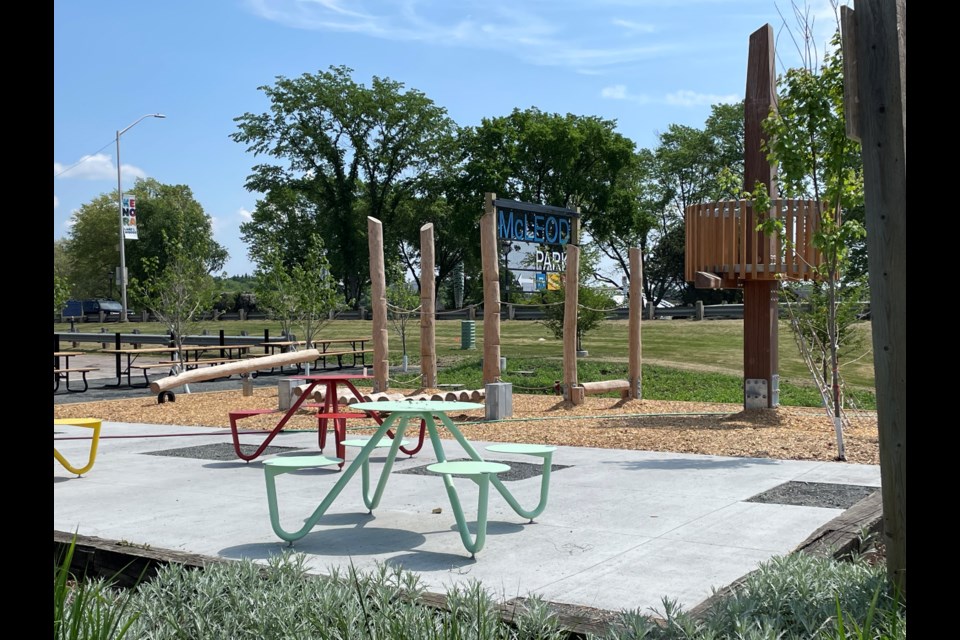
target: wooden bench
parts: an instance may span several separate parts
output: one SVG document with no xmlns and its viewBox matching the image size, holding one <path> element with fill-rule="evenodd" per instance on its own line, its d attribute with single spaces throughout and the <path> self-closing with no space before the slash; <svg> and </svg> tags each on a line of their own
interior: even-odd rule
<svg viewBox="0 0 960 640">
<path fill-rule="evenodd" d="M 318 359 L 323 361 L 323 368 L 327 369 L 327 357 L 337 357 L 337 369 L 343 369 L 343 357 L 348 356 L 353 356 L 353 366 L 358 366 L 358 356 L 360 357 L 359 366 L 365 366 L 365 354 L 373 353 L 374 349 L 366 349 L 339 351 L 330 351 L 322 353 Z"/>
<path fill-rule="evenodd" d="M 175 361 L 163 361 L 162 364 L 172 365 L 176 364 L 181 366 L 183 370 L 188 370 L 195 369 L 204 364 L 211 366 L 243 361 L 241 359 L 231 358 L 204 358 L 206 359 Z"/>
<path fill-rule="evenodd" d="M 82 392 L 87 391 L 89 387 L 86 375 L 88 372 L 100 370 L 96 367 L 77 367 L 73 368 L 54 368 L 54 393 L 59 389 L 60 380 L 63 379 L 66 381 L 65 388 L 68 392 Z M 79 390 L 70 388 L 70 373 L 81 373 L 84 386 L 83 389 Z"/>
</svg>

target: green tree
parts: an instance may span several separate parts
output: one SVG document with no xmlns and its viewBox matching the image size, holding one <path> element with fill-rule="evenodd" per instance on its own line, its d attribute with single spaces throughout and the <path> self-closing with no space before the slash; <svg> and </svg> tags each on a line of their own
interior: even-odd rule
<svg viewBox="0 0 960 640">
<path fill-rule="evenodd" d="M 202 314 L 212 308 L 217 296 L 213 278 L 207 270 L 207 266 L 197 253 L 197 246 L 182 240 L 183 229 L 178 229 L 168 241 L 165 264 L 161 266 L 159 257 L 154 256 L 142 259 L 141 267 L 145 275 L 132 281 L 129 290 L 137 304 L 143 305 L 160 321 L 171 334 L 177 351 L 177 360 L 184 363 L 185 357 L 182 347 L 187 336 L 197 332 Z"/>
<path fill-rule="evenodd" d="M 606 318 L 607 313 L 617 305 L 610 295 L 598 288 L 590 287 L 581 284 L 578 288 L 578 309 L 576 331 L 576 350 L 583 351 L 582 340 L 584 335 L 599 327 Z M 541 297 L 544 305 L 543 309 L 546 319 L 538 321 L 548 328 L 555 337 L 560 340 L 564 339 L 565 295 L 565 283 L 561 282 L 561 289 L 546 292 Z"/>
<path fill-rule="evenodd" d="M 70 297 L 69 287 L 67 282 L 63 276 L 55 272 L 53 278 L 54 278 L 53 287 L 54 311 L 54 315 L 58 316 L 63 310 L 67 301 Z"/>
<path fill-rule="evenodd" d="M 643 253 L 644 297 L 657 304 L 667 295 L 680 297 L 689 302 L 711 295 L 694 289 L 685 280 L 684 271 L 685 249 L 685 210 L 688 205 L 738 196 L 743 173 L 743 103 L 713 105 L 703 128 L 672 124 L 658 136 L 658 146 L 643 158 L 645 182 L 641 187 L 642 206 L 652 221 L 646 236 L 640 237 L 640 247 Z M 720 295 L 727 301 L 731 301 L 740 293 L 728 290 Z"/>
<path fill-rule="evenodd" d="M 54 267 L 53 271 L 54 279 L 54 315 L 57 316 L 62 312 L 66 302 L 70 299 L 71 293 L 69 283 L 69 268 L 65 248 L 65 244 L 63 240 L 56 240 L 54 243 Z"/>
<path fill-rule="evenodd" d="M 313 348 L 314 342 L 322 328 L 340 311 L 345 307 L 332 274 L 323 241 L 318 234 L 307 235 L 306 248 L 299 261 L 291 265 L 285 262 L 279 243 L 261 245 L 255 254 L 258 265 L 255 275 L 257 283 L 255 289 L 259 306 L 280 322 L 282 332 L 287 336 L 292 335 L 293 328 L 301 329 L 306 349 Z M 309 375 L 309 362 L 306 366 Z"/>
<path fill-rule="evenodd" d="M 407 363 L 407 332 L 409 323 L 413 316 L 420 306 L 420 297 L 418 291 L 405 280 L 403 270 L 398 265 L 387 272 L 387 290 L 386 290 L 388 318 L 401 340 L 403 363 L 405 372 Z"/>
<path fill-rule="evenodd" d="M 282 252 L 277 244 L 261 243 L 253 256 L 256 263 L 254 291 L 259 309 L 267 313 L 270 318 L 276 320 L 280 325 L 282 335 L 289 338 L 292 334 L 296 321 L 297 309 L 291 270 L 285 262 Z"/>
<path fill-rule="evenodd" d="M 810 198 L 825 203 L 813 241 L 821 256 L 820 264 L 811 265 L 817 276 L 810 299 L 811 309 L 808 319 L 816 329 L 805 337 L 809 343 L 817 344 L 817 332 L 826 337 L 825 348 L 820 349 L 811 369 L 832 409 L 838 447 L 838 459 L 845 459 L 842 422 L 843 409 L 839 368 L 840 364 L 841 338 L 846 334 L 842 300 L 844 292 L 857 291 L 858 287 L 846 287 L 851 281 L 846 271 L 850 262 L 851 246 L 864 238 L 866 232 L 860 221 L 846 212 L 863 211 L 863 176 L 859 143 L 846 137 L 844 118 L 843 65 L 840 35 L 837 31 L 820 66 L 809 53 L 805 56 L 803 66 L 787 70 L 778 80 L 779 96 L 777 107 L 763 124 L 769 140 L 769 158 L 778 165 L 779 186 L 782 196 Z M 781 221 L 767 220 L 760 226 L 767 233 L 785 234 Z M 830 374 L 821 376 L 818 369 L 826 368 L 828 362 Z M 790 251 L 790 242 L 785 238 L 781 245 Z M 809 40 L 810 30 L 803 30 Z"/>
<path fill-rule="evenodd" d="M 137 180 L 134 188 L 124 192 L 137 198 L 138 240 L 125 241 L 125 255 L 130 281 L 145 279 L 149 269 L 163 270 L 175 249 L 169 242 L 179 242 L 183 250 L 200 262 L 200 266 L 208 273 L 220 271 L 228 256 L 226 250 L 213 240 L 211 221 L 186 185 L 164 185 L 153 179 Z M 65 242 L 70 281 L 74 286 L 73 295 L 80 298 L 117 297 L 114 272 L 119 265 L 119 218 L 116 192 L 101 195 L 82 206 L 73 216 L 73 224 Z"/>
<path fill-rule="evenodd" d="M 331 66 L 329 70 L 292 79 L 279 76 L 274 85 L 260 87 L 272 104 L 268 113 L 247 113 L 234 119 L 239 129 L 230 137 L 256 156 L 268 156 L 278 162 L 257 164 L 245 183 L 249 190 L 266 194 L 250 221 L 242 226 L 243 238 L 252 246 L 281 237 L 284 256 L 296 255 L 306 234 L 319 233 L 327 246 L 338 248 L 328 256 L 334 278 L 342 284 L 344 299 L 356 303 L 369 279 L 365 216 L 383 220 L 388 247 L 398 242 L 390 223 L 401 204 L 415 196 L 419 184 L 429 175 L 454 128 L 452 120 L 424 94 L 389 79 L 374 77 L 369 87 L 354 81 L 347 66 Z"/>
</svg>

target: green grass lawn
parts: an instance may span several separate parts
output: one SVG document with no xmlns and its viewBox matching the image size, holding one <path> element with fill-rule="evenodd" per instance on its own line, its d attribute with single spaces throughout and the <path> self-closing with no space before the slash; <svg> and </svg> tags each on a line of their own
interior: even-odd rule
<svg viewBox="0 0 960 640">
<path fill-rule="evenodd" d="M 742 403 L 743 323 L 738 320 L 659 320 L 642 322 L 644 398 Z M 543 325 L 532 321 L 502 321 L 501 326 L 501 356 L 508 359 L 504 378 L 520 390 L 527 387 L 545 392 L 562 376 L 562 344 Z M 582 382 L 626 377 L 628 358 L 627 320 L 611 320 L 584 336 L 583 346 L 590 354 L 578 361 L 578 379 Z M 461 350 L 461 320 L 438 320 L 435 324 L 440 383 L 462 383 L 472 388 L 482 386 L 480 367 L 483 343 L 483 322 L 476 321 L 476 349 Z M 821 402 L 787 323 L 781 320 L 779 334 L 779 362 L 782 405 L 818 406 Z M 862 322 L 856 328 L 865 338 L 861 352 L 846 355 L 841 372 L 848 390 L 859 398 L 864 406 L 873 407 L 874 374 L 869 322 Z M 280 335 L 279 323 L 267 321 L 210 321 L 198 325 L 215 335 L 222 329 L 228 337 L 245 331 L 250 335 L 263 335 L 266 328 L 274 338 Z M 326 339 L 371 336 L 372 321 L 334 320 L 325 325 L 319 334 Z M 99 332 L 102 325 L 109 332 L 138 330 L 148 334 L 163 333 L 158 323 L 99 324 L 85 323 L 76 325 L 78 332 Z M 420 338 L 418 321 L 409 322 L 406 342 L 409 364 L 419 365 Z M 392 365 L 402 363 L 401 339 L 391 324 L 389 338 Z M 54 324 L 54 332 L 67 333 L 69 324 Z M 96 349 L 100 344 L 81 343 L 81 348 Z M 415 376 L 405 376 L 415 383 Z M 533 374 L 516 374 L 532 370 Z"/>
</svg>

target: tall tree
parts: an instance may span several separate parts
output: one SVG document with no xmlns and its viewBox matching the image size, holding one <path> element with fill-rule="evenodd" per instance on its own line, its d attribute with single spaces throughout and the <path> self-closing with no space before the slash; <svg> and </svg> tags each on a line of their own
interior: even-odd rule
<svg viewBox="0 0 960 640">
<path fill-rule="evenodd" d="M 162 271 L 171 258 L 173 247 L 170 242 L 181 242 L 184 251 L 198 261 L 207 273 L 220 270 L 228 257 L 227 251 L 213 239 L 211 221 L 186 185 L 164 185 L 153 179 L 137 180 L 133 188 L 124 192 L 137 198 L 139 240 L 126 240 L 126 259 L 130 280 L 143 280 L 147 275 L 144 259 L 156 260 L 149 269 Z M 73 295 L 80 298 L 116 297 L 115 271 L 119 263 L 119 216 L 116 192 L 101 195 L 81 207 L 73 216 L 73 224 L 65 241 L 69 278 L 73 286 Z"/>
<path fill-rule="evenodd" d="M 394 232 L 389 223 L 400 206 L 413 197 L 422 178 L 431 172 L 441 148 L 453 133 L 453 121 L 423 93 L 386 78 L 374 77 L 369 87 L 352 80 L 352 70 L 344 66 L 331 66 L 328 70 L 291 79 L 280 76 L 274 85 L 260 87 L 272 103 L 269 111 L 259 114 L 247 113 L 235 119 L 238 129 L 231 137 L 256 156 L 268 156 L 277 162 L 256 165 L 246 182 L 247 189 L 267 195 L 252 221 L 242 227 L 243 236 L 251 245 L 277 230 L 281 241 L 317 232 L 328 246 L 338 250 L 327 255 L 335 278 L 342 283 L 345 300 L 359 301 L 364 285 L 369 281 L 365 219 L 368 215 L 384 221 L 388 245 Z M 297 251 L 297 246 L 284 246 L 284 253 Z"/>
<path fill-rule="evenodd" d="M 646 299 L 658 303 L 664 295 L 676 295 L 688 302 L 704 297 L 702 293 L 692 289 L 684 280 L 685 208 L 691 204 L 737 197 L 743 174 L 743 104 L 719 104 L 713 106 L 703 128 L 672 124 L 658 136 L 658 145 L 645 160 L 647 182 L 642 187 L 643 203 L 654 223 L 641 243 L 644 262 L 644 294 Z"/>
</svg>

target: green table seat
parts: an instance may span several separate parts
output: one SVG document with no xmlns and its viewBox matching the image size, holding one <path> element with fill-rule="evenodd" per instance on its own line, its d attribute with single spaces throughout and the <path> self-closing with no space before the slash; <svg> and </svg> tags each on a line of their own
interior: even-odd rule
<svg viewBox="0 0 960 640">
<path fill-rule="evenodd" d="M 461 537 L 462 542 L 473 558 L 484 546 L 487 522 L 487 509 L 490 479 L 498 473 L 509 471 L 510 467 L 502 463 L 474 460 L 465 461 L 445 461 L 432 464 L 427 467 L 428 471 L 443 475 L 448 494 Z M 477 524 L 475 536 L 472 540 L 470 534 L 457 493 L 450 478 L 452 475 L 468 477 L 479 486 L 479 492 L 477 514 Z"/>
</svg>

